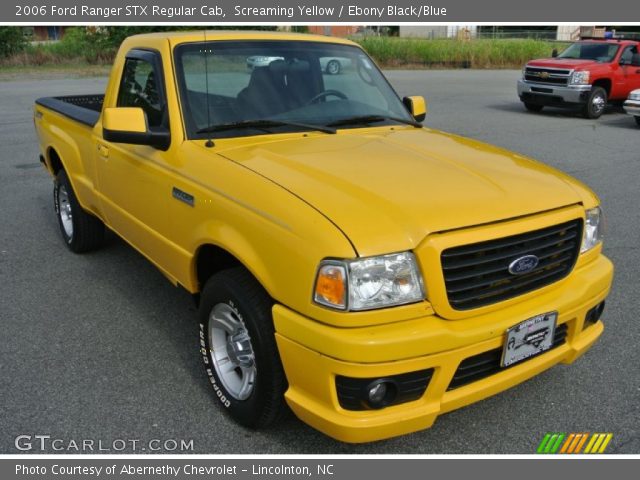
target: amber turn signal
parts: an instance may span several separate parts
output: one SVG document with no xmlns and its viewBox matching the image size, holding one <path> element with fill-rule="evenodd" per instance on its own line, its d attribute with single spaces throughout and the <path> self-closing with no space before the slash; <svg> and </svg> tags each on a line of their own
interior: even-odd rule
<svg viewBox="0 0 640 480">
<path fill-rule="evenodd" d="M 346 309 L 346 274 L 344 265 L 326 264 L 320 267 L 317 275 L 314 299 L 317 303 L 335 308 Z"/>
</svg>

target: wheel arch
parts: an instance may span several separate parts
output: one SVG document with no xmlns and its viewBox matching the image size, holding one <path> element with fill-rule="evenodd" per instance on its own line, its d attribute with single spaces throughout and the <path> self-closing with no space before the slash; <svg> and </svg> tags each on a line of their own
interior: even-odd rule
<svg viewBox="0 0 640 480">
<path fill-rule="evenodd" d="M 200 244 L 196 250 L 192 262 L 192 277 L 194 281 L 193 292 L 197 303 L 199 300 L 199 296 L 208 280 L 215 274 L 228 269 L 240 266 L 250 273 L 270 297 L 274 298 L 274 285 L 266 267 L 248 242 L 242 241 L 234 243 L 237 248 L 231 249 L 222 244 L 209 241 Z"/>
<path fill-rule="evenodd" d="M 53 146 L 49 146 L 46 150 L 45 158 L 49 172 L 54 176 L 56 176 L 60 170 L 65 170 L 64 164 L 61 157 L 57 151 Z"/>
<path fill-rule="evenodd" d="M 599 78 L 593 82 L 593 87 L 600 87 L 604 89 L 607 94 L 607 97 L 611 96 L 612 85 L 612 81 L 610 79 L 606 78 Z"/>
</svg>

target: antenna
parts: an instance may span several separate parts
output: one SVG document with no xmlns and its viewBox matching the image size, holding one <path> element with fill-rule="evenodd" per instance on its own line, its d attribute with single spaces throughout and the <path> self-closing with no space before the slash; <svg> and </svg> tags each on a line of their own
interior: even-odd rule
<svg viewBox="0 0 640 480">
<path fill-rule="evenodd" d="M 207 128 L 211 126 L 210 104 L 209 97 L 208 67 L 208 63 L 207 59 L 208 55 L 207 49 L 207 45 L 206 28 L 204 31 L 204 53 L 205 75 L 206 108 L 207 114 Z M 205 143 L 205 147 L 210 148 L 215 145 L 212 138 L 208 138 Z"/>
</svg>

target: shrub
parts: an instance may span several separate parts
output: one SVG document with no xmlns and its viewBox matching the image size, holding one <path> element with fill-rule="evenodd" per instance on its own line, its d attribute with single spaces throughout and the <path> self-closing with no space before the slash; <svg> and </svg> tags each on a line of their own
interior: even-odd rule
<svg viewBox="0 0 640 480">
<path fill-rule="evenodd" d="M 432 40 L 412 38 L 401 38 L 379 37 L 372 36 L 356 39 L 378 63 L 385 67 L 409 65 L 433 67 L 510 68 L 516 68 L 520 67 L 533 58 L 548 57 L 554 47 L 563 47 L 556 43 L 530 39 L 476 39 L 469 41 L 462 41 L 451 39 L 436 39 Z"/>
<path fill-rule="evenodd" d="M 24 50 L 28 43 L 23 35 L 22 28 L 18 27 L 0 27 L 0 57 L 8 57 L 16 54 Z"/>
</svg>

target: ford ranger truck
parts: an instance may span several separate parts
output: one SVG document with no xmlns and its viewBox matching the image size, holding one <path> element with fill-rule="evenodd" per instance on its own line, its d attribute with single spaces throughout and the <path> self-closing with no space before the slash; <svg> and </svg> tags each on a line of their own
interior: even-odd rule
<svg viewBox="0 0 640 480">
<path fill-rule="evenodd" d="M 422 126 L 427 107 L 422 96 L 400 99 L 375 64 L 359 46 L 347 40 L 285 33 L 200 32 L 151 34 L 126 38 L 117 55 L 105 94 L 42 98 L 35 103 L 35 121 L 43 162 L 53 178 L 53 199 L 62 237 L 70 251 L 80 253 L 99 248 L 106 228 L 115 232 L 151 261 L 172 283 L 192 293 L 199 304 L 198 346 L 214 399 L 240 424 L 257 429 L 274 423 L 286 404 L 304 422 L 344 442 L 368 442 L 429 428 L 438 416 L 505 390 L 559 363 L 572 363 L 596 341 L 603 331 L 601 316 L 612 279 L 612 264 L 602 254 L 603 219 L 599 200 L 590 189 L 565 174 L 516 153 Z M 336 76 L 321 69 L 325 58 L 346 58 L 349 64 Z M 272 57 L 270 63 L 247 70 L 247 57 Z"/>
<path fill-rule="evenodd" d="M 546 106 L 579 108 L 586 118 L 595 119 L 600 117 L 605 110 L 608 102 L 614 101 L 620 103 L 625 100 L 632 90 L 640 88 L 640 57 L 638 49 L 639 42 L 628 40 L 584 40 L 572 44 L 558 55 L 551 58 L 534 60 L 527 63 L 523 70 L 522 78 L 517 81 L 517 92 L 526 109 L 533 112 L 539 112 Z"/>
</svg>

